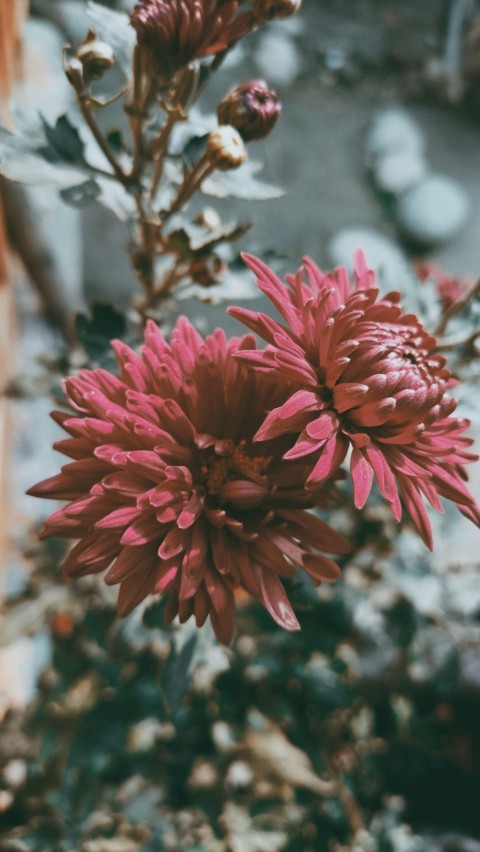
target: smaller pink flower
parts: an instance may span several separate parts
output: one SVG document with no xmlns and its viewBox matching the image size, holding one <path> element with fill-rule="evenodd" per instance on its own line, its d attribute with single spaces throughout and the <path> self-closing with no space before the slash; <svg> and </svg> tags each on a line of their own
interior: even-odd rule
<svg viewBox="0 0 480 852">
<path fill-rule="evenodd" d="M 269 343 L 264 351 L 243 351 L 236 356 L 241 362 L 263 372 L 279 374 L 294 387 L 289 399 L 269 413 L 256 435 L 256 441 L 290 435 L 292 444 L 283 458 L 305 462 L 311 465 L 307 485 L 313 492 L 335 474 L 349 452 L 355 507 L 364 507 L 375 477 L 379 490 L 387 500 L 396 519 L 400 520 L 403 505 L 427 546 L 432 548 L 432 533 L 423 498 L 441 512 L 440 497 L 452 500 L 473 523 L 480 524 L 480 511 L 466 485 L 465 465 L 478 458 L 466 449 L 474 442 L 463 435 L 470 422 L 451 416 L 457 403 L 447 392 L 453 382 L 444 357 L 436 352 L 436 341 L 413 314 L 403 314 L 398 291 L 379 298 L 374 272 L 367 268 L 362 252 L 357 253 L 353 287 L 344 267 L 326 275 L 308 258 L 297 274 L 288 276 L 284 285 L 262 261 L 248 255 L 244 259 L 257 276 L 258 286 L 282 315 L 282 324 L 264 314 L 235 307 L 228 311 Z"/>
</svg>

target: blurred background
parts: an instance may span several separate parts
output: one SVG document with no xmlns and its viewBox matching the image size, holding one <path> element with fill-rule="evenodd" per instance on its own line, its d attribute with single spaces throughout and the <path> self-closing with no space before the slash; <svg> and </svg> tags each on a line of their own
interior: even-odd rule
<svg viewBox="0 0 480 852">
<path fill-rule="evenodd" d="M 332 852 L 480 852 L 480 592 L 477 531 L 452 509 L 434 519 L 436 551 L 430 556 L 407 525 L 399 531 L 375 497 L 361 513 L 338 512 L 334 522 L 357 542 L 338 584 L 316 590 L 300 577 L 290 589 L 303 628 L 300 634 L 284 634 L 258 606 L 242 603 L 237 637 L 231 649 L 219 648 L 208 633 L 161 629 L 161 604 L 154 603 L 118 623 L 109 590 L 86 578 L 71 588 L 59 580 L 58 566 L 65 549 L 61 542 L 37 543 L 38 527 L 49 510 L 23 494 L 28 485 L 57 472 L 56 427 L 48 418 L 73 315 L 91 313 L 94 302 L 127 311 L 136 286 L 128 259 L 125 227 L 118 215 L 99 204 L 68 206 L 50 186 L 23 187 L 0 178 L 0 379 L 6 392 L 0 403 L 1 500 L 0 523 L 2 618 L 0 636 L 0 850 L 111 852 L 198 850 L 245 852 L 313 850 Z M 480 271 L 480 5 L 472 0 L 305 0 L 299 15 L 270 25 L 235 47 L 199 105 L 203 113 L 212 111 L 231 85 L 261 76 L 279 92 L 284 112 L 272 135 L 252 147 L 252 156 L 265 164 L 261 179 L 283 187 L 284 196 L 259 202 L 201 199 L 227 219 L 255 222 L 238 247 L 259 254 L 281 271 L 295 271 L 306 253 L 324 268 L 340 264 L 351 268 L 354 249 L 362 246 L 384 289 L 401 289 L 408 307 L 437 324 L 441 290 L 420 282 L 419 264 L 435 264 L 445 277 L 475 282 Z M 80 44 L 91 25 L 85 0 L 5 0 L 0 9 L 0 122 L 10 130 L 25 130 L 32 110 L 51 124 L 73 109 L 72 92 L 62 70 L 62 46 Z M 221 301 L 249 300 L 254 295 L 241 277 L 237 287 L 200 301 L 189 297 L 175 305 L 204 332 L 218 325 L 238 334 Z M 478 425 L 478 365 L 462 365 L 461 413 Z M 106 127 L 122 127 L 122 107 L 113 104 L 101 115 Z M 480 496 L 479 469 L 472 471 L 472 491 Z M 119 11 L 131 11 L 131 1 L 105 4 Z M 104 315 L 105 327 L 94 332 L 108 338 L 111 316 Z M 472 306 L 468 322 L 478 321 L 478 304 Z M 461 319 L 451 333 L 462 335 Z"/>
</svg>

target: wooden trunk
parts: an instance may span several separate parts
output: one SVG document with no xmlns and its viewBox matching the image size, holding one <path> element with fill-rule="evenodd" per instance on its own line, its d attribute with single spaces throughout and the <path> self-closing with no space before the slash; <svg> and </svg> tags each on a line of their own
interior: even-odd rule
<svg viewBox="0 0 480 852">
<path fill-rule="evenodd" d="M 9 526 L 9 513 L 8 460 L 9 434 L 8 405 L 3 392 L 9 378 L 15 341 L 12 289 L 12 267 L 0 198 L 0 601 L 2 596 L 3 576 Z M 14 83 L 20 72 L 21 48 L 21 26 L 27 14 L 27 0 L 0 0 L 0 124 L 11 126 L 9 111 L 9 99 L 12 94 Z"/>
</svg>

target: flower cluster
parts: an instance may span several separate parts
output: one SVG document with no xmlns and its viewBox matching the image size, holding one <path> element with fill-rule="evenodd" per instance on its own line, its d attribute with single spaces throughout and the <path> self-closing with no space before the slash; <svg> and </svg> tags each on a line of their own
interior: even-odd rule
<svg viewBox="0 0 480 852">
<path fill-rule="evenodd" d="M 29 494 L 70 501 L 47 520 L 43 534 L 79 539 L 64 563 L 64 574 L 73 577 L 107 571 L 106 583 L 120 584 L 118 614 L 125 615 L 152 592 L 168 594 L 166 619 L 195 617 L 198 626 L 209 616 L 218 639 L 228 644 L 235 627 L 235 589 L 242 589 L 261 601 L 277 622 L 290 631 L 299 627 L 279 577 L 292 577 L 295 565 L 306 571 L 316 583 L 338 578 L 338 566 L 323 553 L 347 553 L 347 542 L 309 509 L 328 503 L 328 491 L 309 494 L 304 487 L 308 466 L 283 459 L 289 443 L 284 437 L 252 442 L 268 411 L 284 403 L 290 390 L 283 377 L 252 372 L 236 360 L 236 353 L 255 347 L 253 335 L 227 341 L 221 329 L 203 341 L 186 319 L 179 319 L 168 345 L 154 324 L 149 322 L 141 357 L 120 341 L 113 343 L 121 370 L 120 379 L 103 370 L 85 371 L 66 381 L 66 393 L 75 413 L 54 412 L 54 418 L 71 437 L 56 444 L 55 448 L 73 460 L 58 475 L 33 487 Z"/>
<path fill-rule="evenodd" d="M 473 523 L 480 524 L 480 512 L 466 486 L 465 464 L 478 458 L 467 450 L 473 441 L 464 435 L 469 422 L 452 416 L 457 402 L 447 394 L 453 380 L 434 341 L 414 315 L 402 313 L 397 291 L 379 298 L 374 275 L 359 252 L 352 286 L 345 268 L 324 275 L 310 259 L 283 284 L 264 263 L 247 255 L 245 260 L 258 277 L 258 285 L 279 311 L 284 322 L 237 307 L 229 311 L 268 343 L 265 349 L 257 350 L 254 335 L 228 340 L 219 328 L 204 340 L 183 317 L 178 321 L 169 344 L 150 321 L 140 356 L 118 340 L 113 343 L 121 371 L 120 378 L 98 368 L 66 380 L 66 393 L 74 412 L 53 414 L 70 437 L 54 445 L 71 460 L 58 475 L 31 488 L 30 494 L 70 501 L 47 520 L 43 536 L 59 534 L 79 540 L 67 557 L 63 571 L 70 576 L 105 572 L 107 584 L 120 584 L 118 611 L 123 616 L 151 593 L 167 594 L 166 619 L 195 617 L 198 626 L 209 616 L 218 639 L 228 644 L 235 626 L 235 593 L 239 588 L 260 601 L 281 626 L 292 631 L 299 626 L 280 579 L 292 577 L 298 567 L 317 583 L 338 579 L 338 565 L 324 554 L 348 553 L 348 543 L 312 510 L 327 507 L 335 495 L 331 489 L 348 454 L 355 507 L 363 508 L 374 480 L 398 521 L 403 505 L 427 546 L 432 548 L 432 534 L 424 499 L 441 511 L 440 497 L 450 499 Z"/>
<path fill-rule="evenodd" d="M 357 253 L 353 288 L 343 267 L 325 275 L 309 258 L 299 272 L 282 283 L 263 262 L 247 255 L 245 260 L 258 277 L 258 286 L 280 312 L 284 325 L 264 314 L 232 307 L 229 312 L 269 343 L 265 350 L 242 351 L 237 358 L 246 365 L 281 377 L 294 386 L 288 401 L 270 411 L 255 438 L 264 441 L 289 435 L 293 441 L 284 458 L 310 464 L 306 487 L 313 493 L 334 475 L 350 450 L 350 469 L 356 508 L 364 507 L 375 478 L 396 519 L 400 521 L 403 505 L 427 546 L 432 548 L 432 533 L 423 498 L 441 512 L 440 496 L 452 500 L 466 516 L 479 525 L 480 512 L 465 484 L 465 465 L 478 457 L 467 451 L 473 441 L 463 435 L 470 422 L 451 416 L 457 406 L 447 389 L 454 383 L 444 357 L 436 352 L 436 339 L 427 333 L 415 315 L 402 313 L 399 292 L 391 292 L 379 299 L 374 273 L 367 268 L 362 252 Z"/>
</svg>

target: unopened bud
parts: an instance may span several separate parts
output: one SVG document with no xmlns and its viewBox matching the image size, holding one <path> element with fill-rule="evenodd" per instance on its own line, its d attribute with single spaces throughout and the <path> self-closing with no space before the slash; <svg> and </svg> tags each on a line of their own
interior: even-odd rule
<svg viewBox="0 0 480 852">
<path fill-rule="evenodd" d="M 256 17 L 261 21 L 268 21 L 276 18 L 278 19 L 287 18 L 297 13 L 301 6 L 303 0 L 254 0 L 253 7 Z"/>
<path fill-rule="evenodd" d="M 99 40 L 93 30 L 90 30 L 84 43 L 81 45 L 76 54 L 76 58 L 81 62 L 86 82 L 99 79 L 115 64 L 115 56 L 112 48 L 107 42 Z"/>
<path fill-rule="evenodd" d="M 74 57 L 68 60 L 64 59 L 64 70 L 68 80 L 72 86 L 77 91 L 82 91 L 84 88 L 84 80 L 83 65 L 80 60 Z"/>
<path fill-rule="evenodd" d="M 262 80 L 253 80 L 233 88 L 220 103 L 217 110 L 218 120 L 221 125 L 231 125 L 237 130 L 246 142 L 260 139 L 268 135 L 273 128 L 281 111 L 281 104 L 275 92 Z"/>
<path fill-rule="evenodd" d="M 195 223 L 212 231 L 218 230 L 222 224 L 221 218 L 216 209 L 212 207 L 206 207 L 199 212 L 195 219 Z"/>
<path fill-rule="evenodd" d="M 214 254 L 203 257 L 202 256 L 195 258 L 191 263 L 189 273 L 194 282 L 204 287 L 209 287 L 220 283 L 227 269 L 226 261 Z"/>
<path fill-rule="evenodd" d="M 220 127 L 209 135 L 207 142 L 207 151 L 210 161 L 214 164 L 216 169 L 224 171 L 240 167 L 246 161 L 246 151 L 244 143 L 238 131 L 232 126 L 226 125 Z"/>
</svg>

